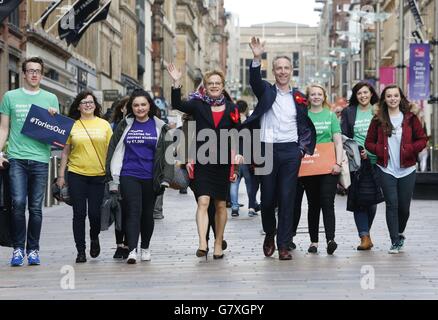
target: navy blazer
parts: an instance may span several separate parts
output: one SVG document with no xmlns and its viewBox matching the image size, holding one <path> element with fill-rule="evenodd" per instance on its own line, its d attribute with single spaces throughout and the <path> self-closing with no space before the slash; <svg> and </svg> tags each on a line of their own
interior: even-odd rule
<svg viewBox="0 0 438 320">
<path fill-rule="evenodd" d="M 229 115 L 234 112 L 237 106 L 226 99 L 225 106 L 225 112 L 217 127 L 215 127 L 211 108 L 207 103 L 200 100 L 195 100 L 183 101 L 181 98 L 181 88 L 172 88 L 171 101 L 172 108 L 191 115 L 193 116 L 196 123 L 196 135 L 197 137 L 200 130 L 207 129 L 215 130 L 218 141 L 219 142 L 220 132 L 221 129 L 225 129 L 229 130 L 234 128 L 238 129 L 240 125 L 240 120 L 236 124 Z M 196 140 L 196 152 L 205 142 Z M 220 158 L 220 143 L 217 145 L 217 153 Z M 238 150 L 234 150 L 234 152 L 238 152 Z"/>
<path fill-rule="evenodd" d="M 252 114 L 242 125 L 251 129 L 260 129 L 260 118 L 270 109 L 271 109 L 276 99 L 277 91 L 276 84 L 272 85 L 266 81 L 262 80 L 260 71 L 261 66 L 253 68 L 255 67 L 250 66 L 250 84 L 252 89 L 258 100 L 258 102 Z M 316 143 L 316 131 L 312 122 L 307 113 L 307 106 L 304 104 L 296 101 L 296 92 L 301 96 L 305 96 L 297 90 L 293 89 L 293 99 L 294 99 L 297 112 L 298 142 L 300 150 L 305 154 L 313 155 Z"/>
</svg>

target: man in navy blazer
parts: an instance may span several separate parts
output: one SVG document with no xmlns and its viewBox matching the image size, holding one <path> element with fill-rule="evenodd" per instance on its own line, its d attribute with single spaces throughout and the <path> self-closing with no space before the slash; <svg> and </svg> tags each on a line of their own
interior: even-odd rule
<svg viewBox="0 0 438 320">
<path fill-rule="evenodd" d="M 250 117 L 245 121 L 244 126 L 253 129 L 254 134 L 260 134 L 261 150 L 266 152 L 265 159 L 272 162 L 272 171 L 261 176 L 261 206 L 263 230 L 266 234 L 263 246 L 264 256 L 272 256 L 275 251 L 275 235 L 277 235 L 277 244 L 280 260 L 292 260 L 288 245 L 292 239 L 293 215 L 298 173 L 302 157 L 306 154 L 313 154 L 316 142 L 316 134 L 315 129 L 310 119 L 307 115 L 307 102 L 303 94 L 296 90 L 290 88 L 292 69 L 291 59 L 287 56 L 274 57 L 272 70 L 276 80 L 274 85 L 262 80 L 260 72 L 262 54 L 265 52 L 264 44 L 257 38 L 253 37 L 250 44 L 254 57 L 250 70 L 250 84 L 254 93 L 258 99 L 258 103 Z M 276 222 L 275 211 L 276 204 L 278 204 L 278 227 Z"/>
</svg>

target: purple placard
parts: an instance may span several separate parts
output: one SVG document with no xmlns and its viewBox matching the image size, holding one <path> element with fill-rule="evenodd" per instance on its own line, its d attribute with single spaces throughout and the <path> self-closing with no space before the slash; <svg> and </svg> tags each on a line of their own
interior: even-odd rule
<svg viewBox="0 0 438 320">
<path fill-rule="evenodd" d="M 430 48 L 429 44 L 410 44 L 410 52 L 409 75 L 409 98 L 412 100 L 428 100 L 430 95 Z"/>
</svg>

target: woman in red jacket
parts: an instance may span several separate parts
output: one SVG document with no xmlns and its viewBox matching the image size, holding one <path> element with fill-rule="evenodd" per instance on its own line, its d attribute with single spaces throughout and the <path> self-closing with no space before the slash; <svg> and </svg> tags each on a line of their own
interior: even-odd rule
<svg viewBox="0 0 438 320">
<path fill-rule="evenodd" d="M 409 216 L 410 204 L 415 184 L 416 160 L 419 152 L 426 146 L 427 138 L 419 120 L 410 110 L 410 105 L 399 86 L 391 85 L 385 88 L 380 97 L 378 113 L 371 122 L 365 143 L 365 149 L 377 156 L 377 170 L 386 204 L 386 218 L 392 244 L 388 253 L 398 253 L 402 250 L 405 240 L 404 232 Z"/>
</svg>

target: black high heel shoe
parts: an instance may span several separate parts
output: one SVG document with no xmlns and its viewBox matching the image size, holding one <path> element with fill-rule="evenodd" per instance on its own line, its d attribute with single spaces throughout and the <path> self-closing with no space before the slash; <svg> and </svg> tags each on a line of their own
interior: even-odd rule
<svg viewBox="0 0 438 320">
<path fill-rule="evenodd" d="M 197 257 L 201 257 L 205 256 L 207 261 L 208 257 L 208 247 L 207 250 L 197 249 L 196 254 Z"/>
<path fill-rule="evenodd" d="M 223 259 L 224 255 L 225 254 L 217 255 L 214 254 L 213 257 L 215 259 Z"/>
</svg>

